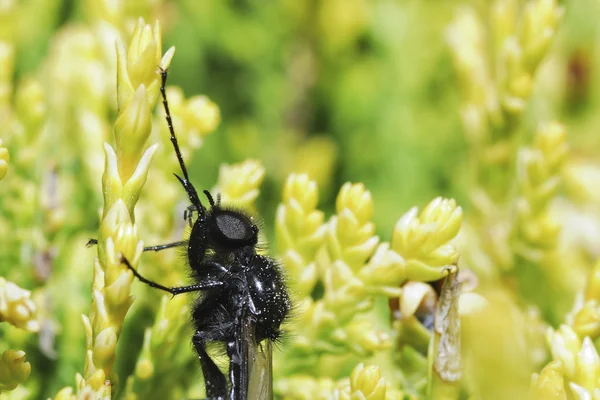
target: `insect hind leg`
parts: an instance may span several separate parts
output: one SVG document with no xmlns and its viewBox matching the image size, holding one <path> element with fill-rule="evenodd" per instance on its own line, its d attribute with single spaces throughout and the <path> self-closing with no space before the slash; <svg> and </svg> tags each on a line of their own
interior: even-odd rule
<svg viewBox="0 0 600 400">
<path fill-rule="evenodd" d="M 193 336 L 192 341 L 198 354 L 205 382 L 205 387 L 207 399 L 214 400 L 224 400 L 227 396 L 227 381 L 225 375 L 221 372 L 217 366 L 207 353 L 205 347 L 205 342 L 201 331 L 197 331 L 195 335 Z"/>
</svg>

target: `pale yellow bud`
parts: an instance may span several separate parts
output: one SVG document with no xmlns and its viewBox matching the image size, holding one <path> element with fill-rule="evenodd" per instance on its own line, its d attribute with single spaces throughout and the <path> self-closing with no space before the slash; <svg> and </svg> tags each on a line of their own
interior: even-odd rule
<svg viewBox="0 0 600 400">
<path fill-rule="evenodd" d="M 482 296 L 476 293 L 469 292 L 465 293 L 461 293 L 459 299 L 458 308 L 458 312 L 461 317 L 479 313 L 485 310 L 489 306 L 489 302 Z"/>
<path fill-rule="evenodd" d="M 29 376 L 31 371 L 31 367 L 30 363 L 25 361 L 25 352 L 12 350 L 7 350 L 2 353 L 0 360 L 0 392 L 13 390 L 20 384 L 24 382 Z"/>
<path fill-rule="evenodd" d="M 377 248 L 369 260 L 368 264 L 361 268 L 358 275 L 365 284 L 369 293 L 379 293 L 389 297 L 399 297 L 402 293 L 400 286 L 406 279 L 406 267 L 404 259 L 397 253 L 391 250 L 388 243 L 382 243 Z"/>
<path fill-rule="evenodd" d="M 19 328 L 27 330 L 31 332 L 35 332 L 39 330 L 39 323 L 36 319 L 37 308 L 35 304 L 31 299 L 31 292 L 23 289 L 11 282 L 0 277 L 0 322 L 5 321 Z"/>
<path fill-rule="evenodd" d="M 559 361 L 554 361 L 545 366 L 538 377 L 534 375 L 534 381 L 532 387 L 532 398 L 535 400 L 565 400 L 568 398 L 565 389 L 563 375 L 561 369 L 562 369 Z"/>
<path fill-rule="evenodd" d="M 386 395 L 386 384 L 384 378 L 381 376 L 379 366 L 370 366 L 366 367 L 361 363 L 354 368 L 350 377 L 351 390 L 352 394 L 352 399 L 379 400 L 384 400 Z M 360 392 L 362 396 L 357 396 L 356 392 Z"/>
<path fill-rule="evenodd" d="M 576 369 L 576 355 L 580 348 L 580 340 L 576 333 L 568 325 L 561 325 L 558 331 L 553 331 L 550 327 L 547 333 L 547 340 L 550 346 L 553 358 L 553 359 L 561 361 L 562 364 L 568 376 L 571 377 L 575 375 Z"/>
<path fill-rule="evenodd" d="M 531 72 L 535 69 L 545 54 L 555 33 L 556 28 L 563 14 L 563 9 L 557 4 L 556 0 L 536 0 L 526 3 L 523 15 L 523 22 L 521 25 L 520 40 L 523 45 L 526 64 Z"/>
<path fill-rule="evenodd" d="M 131 219 L 131 216 L 123 200 L 118 199 L 108 211 L 106 215 L 102 220 L 101 229 L 101 238 L 112 238 L 112 244 L 115 250 L 110 257 L 114 257 L 114 262 L 120 264 L 120 259 L 117 259 L 116 252 L 120 252 L 132 262 L 137 261 L 133 259 L 136 255 L 136 249 L 138 245 L 137 232 L 137 228 Z"/>
<path fill-rule="evenodd" d="M 115 356 L 115 352 L 117 341 L 117 335 L 115 329 L 112 327 L 108 327 L 99 332 L 94 339 L 93 352 L 94 362 L 97 367 L 101 367 L 111 362 Z"/>
<path fill-rule="evenodd" d="M 311 180 L 307 174 L 291 174 L 286 181 L 283 191 L 283 200 L 286 204 L 293 200 L 299 203 L 300 208 L 307 210 L 313 209 L 317 206 L 318 198 L 318 190 L 316 182 Z"/>
<path fill-rule="evenodd" d="M 143 85 L 138 86 L 132 99 L 121 109 L 115 125 L 116 151 L 121 181 L 126 182 L 134 171 L 141 157 L 143 151 L 143 147 L 149 136 L 151 131 L 151 107 L 147 100 L 146 87 Z"/>
<path fill-rule="evenodd" d="M 583 305 L 576 313 L 573 320 L 572 326 L 575 332 L 581 337 L 589 336 L 595 338 L 600 336 L 600 306 L 597 300 L 588 300 Z"/>
<path fill-rule="evenodd" d="M 258 161 L 252 160 L 246 160 L 245 162 L 232 165 L 223 164 L 220 168 L 217 186 L 213 191 L 214 194 L 220 193 L 222 197 L 222 201 L 227 204 L 232 204 L 244 208 L 252 208 L 259 193 L 259 188 L 263 180 L 265 173 L 264 167 Z"/>
<path fill-rule="evenodd" d="M 191 130 L 190 134 L 193 136 L 198 135 L 202 138 L 216 129 L 220 122 L 220 112 L 219 107 L 206 96 L 194 96 L 188 100 L 184 110 L 183 109 L 181 118 L 185 121 L 187 128 Z"/>
<path fill-rule="evenodd" d="M 580 350 L 577 354 L 577 365 L 576 374 L 573 379 L 577 384 L 585 388 L 591 393 L 600 383 L 600 358 L 593 343 L 589 337 L 585 337 Z"/>
<path fill-rule="evenodd" d="M 150 378 L 154 375 L 154 365 L 151 360 L 145 358 L 141 358 L 138 362 L 135 369 L 135 373 L 137 377 L 143 380 L 146 380 Z"/>
<path fill-rule="evenodd" d="M 140 17 L 132 35 L 130 45 L 126 54 L 122 43 L 117 40 L 117 88 L 119 109 L 125 106 L 141 84 L 147 88 L 147 101 L 152 108 L 156 102 L 160 85 L 160 77 L 156 72 L 157 66 L 167 70 L 174 53 L 174 47 L 170 48 L 161 59 L 162 43 L 160 28 L 158 21 L 151 27 Z"/>
<path fill-rule="evenodd" d="M 371 193 L 367 191 L 362 183 L 355 184 L 345 183 L 340 190 L 340 191 L 336 200 L 336 209 L 339 214 L 345 209 L 349 209 L 357 218 L 359 223 L 363 223 L 368 221 L 371 219 L 373 212 L 373 203 Z"/>
</svg>

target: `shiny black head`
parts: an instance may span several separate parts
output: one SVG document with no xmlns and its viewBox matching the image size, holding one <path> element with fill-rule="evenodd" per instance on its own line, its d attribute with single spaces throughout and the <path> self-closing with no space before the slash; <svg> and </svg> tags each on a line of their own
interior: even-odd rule
<svg viewBox="0 0 600 400">
<path fill-rule="evenodd" d="M 232 248 L 236 248 L 246 246 L 254 246 L 257 242 L 257 236 L 258 230 L 257 226 L 253 224 L 247 216 L 239 212 L 231 210 L 225 210 L 213 207 L 211 211 L 212 220 L 210 226 L 210 234 L 215 243 L 223 247 Z"/>
<path fill-rule="evenodd" d="M 205 258 L 207 251 L 211 250 L 221 253 L 226 253 L 239 251 L 246 252 L 252 252 L 258 241 L 258 228 L 253 222 L 252 218 L 243 212 L 228 208 L 221 207 L 220 202 L 220 196 L 217 196 L 217 201 L 215 202 L 211 194 L 205 190 L 204 192 L 211 207 L 200 211 L 196 220 L 193 225 L 188 246 L 188 256 L 193 266 Z"/>
</svg>

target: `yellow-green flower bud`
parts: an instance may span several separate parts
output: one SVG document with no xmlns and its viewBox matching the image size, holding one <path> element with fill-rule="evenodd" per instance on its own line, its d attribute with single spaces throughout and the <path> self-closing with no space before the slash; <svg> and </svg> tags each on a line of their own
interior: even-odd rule
<svg viewBox="0 0 600 400">
<path fill-rule="evenodd" d="M 553 358 L 553 359 L 561 362 L 568 376 L 574 376 L 576 371 L 576 355 L 580 348 L 581 344 L 580 340 L 576 333 L 568 325 L 561 325 L 559 329 L 556 332 L 549 328 L 547 334 L 547 340 L 550 346 Z"/>
<path fill-rule="evenodd" d="M 24 382 L 29 376 L 31 371 L 31 367 L 30 363 L 25 361 L 25 352 L 18 350 L 19 351 L 11 350 L 7 350 L 2 353 L 0 360 L 0 392 L 13 390 L 20 384 Z"/>
<path fill-rule="evenodd" d="M 408 280 L 421 281 L 437 280 L 445 276 L 444 267 L 456 263 L 458 256 L 456 248 L 448 242 L 457 235 L 462 223 L 462 209 L 456 205 L 455 200 L 449 199 L 436 198 L 426 206 L 421 215 L 417 218 L 417 208 L 412 209 L 399 219 L 394 229 L 391 244 L 391 248 L 399 254 L 405 260 L 406 276 Z"/>
<path fill-rule="evenodd" d="M 541 372 L 539 376 L 535 375 L 533 376 L 532 395 L 533 400 L 564 400 L 568 398 L 566 393 L 562 371 L 562 367 L 559 361 L 553 361 L 546 366 Z"/>
<path fill-rule="evenodd" d="M 517 0 L 502 0 L 500 1 L 494 1 L 491 6 L 490 19 L 495 47 L 495 51 L 498 52 L 502 47 L 505 40 L 514 34 L 517 24 L 517 19 L 519 11 L 519 5 Z"/>
<path fill-rule="evenodd" d="M 323 224 L 324 216 L 322 212 L 316 209 L 318 201 L 318 191 L 317 184 L 304 174 L 291 174 L 286 181 L 283 192 L 283 203 L 277 208 L 276 226 L 277 248 L 280 254 L 292 249 L 299 253 L 295 256 L 290 255 L 289 257 L 300 258 L 303 264 L 313 260 L 318 247 L 322 245 L 326 227 Z M 302 272 L 298 270 L 291 275 L 296 279 Z"/>
<path fill-rule="evenodd" d="M 174 47 L 170 48 L 161 59 L 162 49 L 162 42 L 160 26 L 157 20 L 152 28 L 140 18 L 134 30 L 127 53 L 126 54 L 122 43 L 117 42 L 117 81 L 118 105 L 119 109 L 125 107 L 140 85 L 144 85 L 147 89 L 147 101 L 152 109 L 156 103 L 161 82 L 160 76 L 156 73 L 156 69 L 159 65 L 162 69 L 167 69 L 174 54 Z"/>
<path fill-rule="evenodd" d="M 123 200 L 119 199 L 110 208 L 102 221 L 100 229 L 100 238 L 108 241 L 101 245 L 109 247 L 108 239 L 110 238 L 110 245 L 112 248 L 110 252 L 107 249 L 107 256 L 112 258 L 107 261 L 118 265 L 121 263 L 116 254 L 117 252 L 121 252 L 132 264 L 136 264 L 139 257 L 138 251 L 139 243 L 137 233 L 137 228 L 131 219 L 131 216 Z M 106 277 L 109 282 L 113 280 Z"/>
<path fill-rule="evenodd" d="M 114 327 L 107 327 L 98 333 L 94 341 L 93 350 L 93 354 L 95 365 L 100 367 L 107 364 L 111 362 L 115 356 L 115 352 L 117 341 L 117 335 Z"/>
<path fill-rule="evenodd" d="M 258 161 L 252 160 L 246 160 L 245 162 L 232 165 L 221 165 L 219 173 L 219 179 L 216 187 L 212 193 L 221 193 L 223 203 L 232 204 L 242 208 L 253 208 L 256 199 L 259 193 L 259 189 L 265 174 L 264 168 Z"/>
<path fill-rule="evenodd" d="M 385 400 L 386 396 L 386 383 L 384 379 L 381 375 L 380 370 L 378 366 L 371 366 L 365 367 L 363 363 L 361 363 L 354 368 L 350 377 L 350 394 L 342 392 L 340 399 L 365 400 Z"/>
<path fill-rule="evenodd" d="M 435 235 L 429 236 L 429 240 L 423 244 L 422 251 L 431 251 L 449 241 L 453 239 L 459 232 L 462 222 L 462 209 L 457 206 L 454 199 L 445 199 L 438 197 L 429 203 L 422 211 L 420 217 L 421 224 L 435 224 Z"/>
<path fill-rule="evenodd" d="M 141 358 L 136 365 L 135 371 L 135 375 L 142 380 L 146 380 L 150 378 L 154 375 L 154 365 L 150 359 L 146 358 Z"/>
<path fill-rule="evenodd" d="M 584 337 L 588 336 L 592 338 L 597 338 L 600 334 L 600 306 L 597 300 L 588 300 L 583 305 L 574 315 L 572 324 L 573 330 L 577 333 L 579 337 Z"/>
<path fill-rule="evenodd" d="M 75 394 L 72 388 L 66 387 L 60 390 L 54 398 L 54 400 L 111 400 L 111 396 L 112 386 L 110 380 L 103 380 L 94 390 L 94 386 L 90 380 L 85 381 L 81 375 L 77 373 L 76 377 L 77 387 L 77 391 Z"/>
<path fill-rule="evenodd" d="M 367 191 L 362 183 L 354 184 L 347 182 L 341 188 L 336 201 L 336 209 L 338 213 L 342 213 L 344 209 L 349 209 L 356 218 L 358 223 L 364 223 L 371 220 L 373 213 L 373 203 L 371 193 Z"/>
<path fill-rule="evenodd" d="M 373 204 L 371 194 L 365 189 L 363 184 L 354 184 L 346 183 L 341 189 L 336 201 L 337 216 L 332 217 L 327 227 L 327 248 L 331 259 L 343 260 L 354 272 L 363 266 L 366 260 L 370 258 L 380 239 L 375 234 L 375 226 L 370 220 L 373 213 Z"/>
<path fill-rule="evenodd" d="M 466 293 L 461 293 L 459 299 L 458 308 L 458 312 L 461 317 L 476 314 L 484 310 L 489 304 L 486 298 L 476 293 L 468 292 Z"/>
<path fill-rule="evenodd" d="M 198 136 L 201 138 L 214 131 L 220 123 L 220 110 L 218 106 L 206 96 L 194 96 L 189 99 L 185 105 L 181 117 L 190 131 L 189 134 L 193 137 Z M 194 145 L 194 143 L 190 143 L 192 147 L 199 147 Z"/>
<path fill-rule="evenodd" d="M 31 332 L 35 332 L 39 330 L 39 323 L 36 319 L 36 313 L 37 311 L 35 303 L 31 300 L 31 292 L 23 289 L 1 277 L 0 278 L 0 322 L 5 321 L 19 328 L 27 330 Z"/>
<path fill-rule="evenodd" d="M 564 12 L 562 8 L 557 4 L 556 0 L 536 0 L 526 3 L 520 33 L 520 40 L 523 46 L 524 61 L 530 72 L 534 70 L 545 55 L 555 33 L 556 28 Z"/>
<path fill-rule="evenodd" d="M 368 264 L 359 270 L 358 276 L 365 283 L 367 292 L 375 294 L 378 293 L 390 297 L 400 297 L 402 293 L 400 286 L 406 279 L 406 265 L 404 260 L 397 252 L 390 250 L 389 243 L 381 243 L 377 248 L 375 252 L 369 260 Z"/>
<path fill-rule="evenodd" d="M 10 155 L 8 149 L 2 146 L 3 142 L 0 138 L 0 180 L 4 178 L 6 176 L 8 169 L 8 164 L 10 160 Z"/>
<path fill-rule="evenodd" d="M 151 108 L 147 98 L 146 89 L 144 85 L 138 86 L 132 99 L 121 109 L 114 127 L 115 131 L 116 147 L 117 158 L 119 162 L 119 174 L 122 182 L 126 182 L 134 171 L 141 157 L 143 151 L 143 147 L 151 132 Z"/>
<path fill-rule="evenodd" d="M 585 337 L 580 350 L 577 354 L 577 365 L 576 374 L 574 378 L 575 383 L 588 390 L 589 393 L 593 393 L 595 389 L 599 387 L 600 381 L 600 358 L 593 343 L 589 337 Z"/>
<path fill-rule="evenodd" d="M 139 197 L 143 186 L 146 182 L 151 162 L 158 148 L 158 144 L 154 144 L 144 151 L 133 173 L 125 183 L 123 187 L 123 198 L 130 213 L 133 215 L 133 209 Z"/>
</svg>

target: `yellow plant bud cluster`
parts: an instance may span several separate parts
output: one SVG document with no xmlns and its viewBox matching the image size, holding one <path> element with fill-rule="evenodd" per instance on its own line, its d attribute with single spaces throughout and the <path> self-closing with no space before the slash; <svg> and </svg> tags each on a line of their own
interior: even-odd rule
<svg viewBox="0 0 600 400">
<path fill-rule="evenodd" d="M 580 337 L 589 337 L 593 340 L 596 340 L 600 334 L 600 258 L 596 262 L 589 276 L 586 290 L 583 296 L 578 296 L 572 311 L 567 317 L 567 322 L 577 334 Z"/>
<path fill-rule="evenodd" d="M 31 367 L 30 363 L 25 361 L 25 351 L 5 350 L 0 357 L 0 393 L 13 390 L 20 384 L 24 382 L 29 376 L 31 371 Z"/>
<path fill-rule="evenodd" d="M 128 51 L 118 41 L 117 46 L 117 95 L 119 111 L 115 125 L 116 151 L 109 144 L 104 145 L 106 163 L 102 182 L 104 198 L 104 205 L 98 241 L 98 258 L 94 264 L 93 301 L 90 317 L 83 316 L 88 345 L 85 369 L 85 380 L 95 390 L 99 390 L 106 379 L 115 380 L 113 370 L 116 346 L 126 314 L 133 301 L 130 291 L 133 276 L 120 259 L 124 256 L 132 266 L 137 266 L 144 245 L 139 239 L 135 223 L 134 208 L 147 177 L 151 161 L 157 148 L 156 144 L 144 149 L 151 130 L 151 111 L 156 103 L 161 81 L 155 66 L 167 69 L 174 52 L 173 47 L 161 58 L 161 38 L 158 22 L 152 28 L 140 19 L 133 33 Z"/>
<path fill-rule="evenodd" d="M 83 377 L 79 374 L 76 374 L 76 383 L 77 391 L 74 393 L 73 389 L 69 387 L 64 388 L 59 391 L 54 398 L 54 400 L 111 400 L 112 396 L 112 386 L 110 381 L 105 381 L 97 387 L 85 381 Z"/>
<path fill-rule="evenodd" d="M 459 231 L 462 221 L 462 211 L 453 200 L 438 198 L 429 203 L 421 213 L 415 207 L 397 222 L 391 243 L 380 243 L 371 220 L 373 212 L 373 200 L 362 184 L 346 184 L 341 188 L 336 201 L 336 213 L 328 222 L 323 222 L 323 213 L 316 208 L 318 201 L 316 183 L 306 176 L 293 174 L 288 179 L 284 188 L 283 202 L 278 208 L 276 224 L 277 250 L 290 277 L 292 292 L 299 295 L 294 334 L 288 355 L 303 359 L 301 369 L 318 362 L 320 355 L 352 353 L 366 355 L 392 347 L 390 333 L 377 329 L 369 315 L 376 295 L 401 298 L 401 313 L 406 321 L 413 321 L 417 335 L 404 325 L 400 334 L 417 338 L 418 346 L 425 354 L 431 335 L 414 314 L 424 302 L 433 315 L 437 306 L 437 298 L 431 286 L 420 282 L 440 279 L 448 275 L 448 266 L 456 263 L 458 254 L 451 242 Z M 355 372 L 335 398 L 386 398 L 386 391 L 374 369 L 360 367 Z M 314 379 L 305 393 L 312 393 L 314 399 L 335 385 Z M 484 306 L 485 301 L 476 294 L 467 299 L 465 309 L 469 311 L 482 308 L 472 304 Z M 290 395 L 300 391 L 299 383 L 290 379 L 279 391 Z M 458 310 L 459 295 L 457 285 L 451 295 L 454 310 Z M 313 291 L 319 289 L 322 284 L 322 297 L 313 297 Z M 457 311 L 452 314 L 452 326 L 456 326 Z M 454 328 L 452 338 L 458 337 Z M 445 349 L 442 354 L 447 355 L 449 350 Z"/>
<path fill-rule="evenodd" d="M 31 292 L 21 288 L 0 276 L 0 322 L 7 322 L 19 328 L 32 332 L 37 332 L 40 326 L 36 318 L 37 307 L 31 298 Z"/>
<path fill-rule="evenodd" d="M 295 291 L 301 296 L 309 295 L 317 280 L 317 268 L 315 257 L 317 251 L 322 243 L 325 234 L 324 217 L 323 212 L 317 210 L 318 196 L 317 184 L 304 174 L 291 174 L 286 181 L 283 191 L 283 202 L 278 206 L 275 225 L 277 239 L 277 252 L 283 260 L 291 284 Z"/>
<path fill-rule="evenodd" d="M 564 12 L 555 0 L 528 0 L 521 11 L 518 0 L 495 0 L 489 6 L 491 18 L 488 31 L 473 8 L 467 7 L 461 8 L 449 29 L 447 37 L 454 59 L 455 66 L 463 85 L 465 94 L 465 103 L 462 114 L 464 126 L 468 137 L 476 143 L 480 143 L 485 139 L 490 139 L 493 130 L 504 129 L 511 123 L 511 119 L 522 113 L 532 89 L 534 75 L 555 34 L 557 25 Z M 494 43 L 491 54 L 487 46 L 488 40 Z"/>
<path fill-rule="evenodd" d="M 517 163 L 517 178 L 521 195 L 516 201 L 517 211 L 516 234 L 526 249 L 550 249 L 555 247 L 560 229 L 558 223 L 554 221 L 550 213 L 549 203 L 556 195 L 560 187 L 562 167 L 568 152 L 568 145 L 566 139 L 566 132 L 563 126 L 555 122 L 540 125 L 535 136 L 533 146 L 520 151 Z M 531 250 L 527 254 L 532 255 Z"/>
<path fill-rule="evenodd" d="M 416 207 L 407 212 L 395 225 L 390 248 L 403 258 L 406 278 L 415 281 L 431 281 L 443 278 L 446 274 L 444 267 L 455 264 L 458 259 L 458 253 L 456 247 L 450 242 L 458 233 L 462 223 L 462 210 L 453 199 L 445 199 L 438 197 L 430 202 L 419 215 Z"/>
<path fill-rule="evenodd" d="M 358 273 L 373 252 L 379 240 L 374 234 L 374 225 L 370 220 L 373 210 L 371 194 L 360 184 L 346 183 L 340 191 L 336 203 L 337 213 L 325 225 L 325 242 L 315 255 L 318 276 L 324 287 L 324 299 L 315 301 L 309 296 L 303 298 L 300 307 L 301 323 L 295 342 L 298 350 L 311 353 L 328 352 L 337 353 L 348 347 L 358 353 L 369 353 L 379 349 L 388 348 L 391 343 L 388 335 L 375 329 L 370 321 L 357 315 L 372 308 L 372 298 L 367 294 L 365 285 L 359 278 Z M 301 192 L 297 194 L 302 202 Z"/>
<path fill-rule="evenodd" d="M 162 35 L 160 25 L 157 20 L 152 26 L 145 23 L 141 17 L 137 23 L 131 37 L 127 51 L 122 43 L 117 42 L 117 100 L 119 111 L 127 105 L 140 87 L 144 87 L 147 94 L 147 108 L 154 108 L 159 96 L 159 89 L 161 85 L 161 78 L 155 69 L 159 67 L 166 70 L 169 66 L 176 48 L 172 47 L 162 56 Z"/>
<path fill-rule="evenodd" d="M 335 396 L 341 400 L 365 399 L 364 400 L 386 400 L 386 383 L 383 377 L 381 377 L 379 366 L 366 366 L 361 363 L 354 368 L 348 381 L 346 381 L 344 386 L 339 392 L 339 396 Z"/>
<path fill-rule="evenodd" d="M 342 379 L 337 382 L 330 378 L 316 378 L 304 375 L 297 375 L 277 382 L 276 387 L 276 392 L 286 393 L 285 399 L 308 400 L 389 400 L 402 398 L 403 393 L 397 390 L 388 388 L 385 380 L 381 375 L 379 366 L 374 365 L 366 366 L 360 362 L 353 370 L 349 378 Z"/>
<path fill-rule="evenodd" d="M 543 369 L 539 375 L 534 375 L 532 390 L 534 399 L 564 399 L 568 398 L 589 399 L 600 399 L 600 358 L 596 349 L 590 338 L 586 336 L 582 340 L 569 326 L 563 325 L 557 331 L 549 329 L 547 335 L 548 343 L 551 349 L 553 360 Z"/>
</svg>

